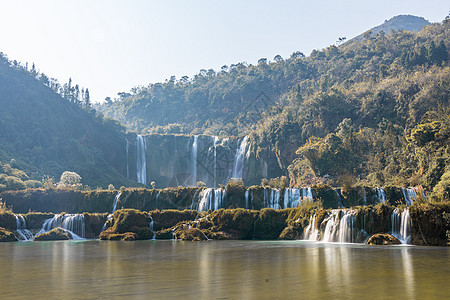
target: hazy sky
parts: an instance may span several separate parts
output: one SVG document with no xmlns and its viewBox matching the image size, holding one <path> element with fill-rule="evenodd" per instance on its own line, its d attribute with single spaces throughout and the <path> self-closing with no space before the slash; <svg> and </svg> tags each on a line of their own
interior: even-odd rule
<svg viewBox="0 0 450 300">
<path fill-rule="evenodd" d="M 254 65 L 259 58 L 265 57 L 271 60 L 278 54 L 288 58 L 293 51 L 302 51 L 308 56 L 312 49 L 321 49 L 335 43 L 339 37 L 351 38 L 398 14 L 411 14 L 423 17 L 432 22 L 442 21 L 449 14 L 450 6 L 448 0 L 393 0 L 371 1 L 352 0 L 344 1 L 334 0 L 286 1 L 202 0 L 198 1 L 178 0 L 153 1 L 133 0 L 0 0 L 0 51 L 22 62 L 34 62 L 41 71 L 63 83 L 70 77 L 81 86 L 89 88 L 94 101 L 101 101 L 107 96 L 115 97 L 117 92 L 128 91 L 134 86 L 163 81 L 173 75 L 179 78 L 184 75 L 193 76 L 202 68 L 219 70 L 221 66 L 244 61 Z"/>
</svg>

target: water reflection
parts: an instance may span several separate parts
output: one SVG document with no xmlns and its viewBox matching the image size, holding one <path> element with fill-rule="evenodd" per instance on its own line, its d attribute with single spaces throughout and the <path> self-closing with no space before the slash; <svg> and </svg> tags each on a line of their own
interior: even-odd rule
<svg viewBox="0 0 450 300">
<path fill-rule="evenodd" d="M 46 295 L 50 298 L 104 298 L 108 297 L 197 298 L 327 298 L 331 297 L 348 298 L 427 298 L 446 297 L 449 293 L 448 283 L 450 279 L 450 250 L 446 248 L 396 247 L 370 247 L 362 245 L 303 242 L 212 241 L 203 243 L 162 241 L 122 242 L 101 242 L 97 241 L 79 242 L 64 242 L 17 243 L 0 245 L 0 279 L 2 283 L 0 290 L 2 298 L 30 298 Z"/>
</svg>

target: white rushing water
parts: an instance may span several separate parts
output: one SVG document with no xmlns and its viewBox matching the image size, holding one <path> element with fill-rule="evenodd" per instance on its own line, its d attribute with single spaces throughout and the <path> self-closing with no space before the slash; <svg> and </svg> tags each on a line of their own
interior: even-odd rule
<svg viewBox="0 0 450 300">
<path fill-rule="evenodd" d="M 129 179 L 129 142 L 127 138 L 126 140 L 126 171 L 127 179 Z"/>
<path fill-rule="evenodd" d="M 248 140 L 249 140 L 248 136 L 245 136 L 238 144 L 238 145 L 234 159 L 234 162 L 232 172 L 232 178 L 243 178 L 243 173 L 245 160 L 246 156 L 246 152 L 248 144 Z"/>
<path fill-rule="evenodd" d="M 399 209 L 397 207 L 393 212 L 391 216 L 391 221 L 392 225 L 391 234 L 397 238 L 404 244 L 409 244 L 411 239 L 410 232 L 410 219 L 409 208 L 405 209 L 402 213 L 399 213 Z"/>
<path fill-rule="evenodd" d="M 410 187 L 408 188 L 402 188 L 402 192 L 404 197 L 405 202 L 407 206 L 411 206 L 416 199 L 417 197 L 416 193 L 414 188 Z"/>
<path fill-rule="evenodd" d="M 120 190 L 116 195 L 113 202 L 112 213 L 112 214 L 116 211 L 118 202 L 122 193 Z"/>
<path fill-rule="evenodd" d="M 207 189 L 203 189 L 199 194 L 199 198 L 200 200 L 198 206 L 198 211 L 216 210 L 223 207 L 224 200 L 226 196 L 226 193 L 224 189 L 220 189 L 208 188 Z"/>
<path fill-rule="evenodd" d="M 53 218 L 48 219 L 43 222 L 42 228 L 36 235 L 36 236 L 42 233 L 48 232 L 53 229 L 59 227 L 64 229 L 70 232 L 72 236 L 72 239 L 83 239 L 85 236 L 85 229 L 84 218 L 83 214 L 55 214 Z"/>
<path fill-rule="evenodd" d="M 379 187 L 376 187 L 375 189 L 376 195 L 375 202 L 378 203 L 386 204 L 386 194 L 383 188 Z"/>
<path fill-rule="evenodd" d="M 317 241 L 319 237 L 319 231 L 316 227 L 316 215 L 310 217 L 309 225 L 305 228 L 304 234 L 303 236 L 305 240 L 308 240 Z"/>
<path fill-rule="evenodd" d="M 195 135 L 193 141 L 191 153 L 191 179 L 192 177 L 191 184 L 192 186 L 196 186 L 197 182 L 197 165 L 198 145 L 198 135 Z"/>
<path fill-rule="evenodd" d="M 27 229 L 26 224 L 25 218 L 21 215 L 15 214 L 16 219 L 16 223 L 17 227 L 16 231 L 18 235 L 17 238 L 24 241 L 33 240 L 34 237 L 32 233 Z"/>
<path fill-rule="evenodd" d="M 145 138 L 141 135 L 137 135 L 136 145 L 137 153 L 137 181 L 142 184 L 147 184 L 146 171 L 147 167 L 146 166 L 146 143 Z"/>
</svg>

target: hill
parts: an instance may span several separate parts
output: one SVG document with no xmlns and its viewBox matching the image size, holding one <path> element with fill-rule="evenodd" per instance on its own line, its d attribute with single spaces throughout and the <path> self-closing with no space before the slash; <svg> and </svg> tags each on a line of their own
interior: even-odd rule
<svg viewBox="0 0 450 300">
<path fill-rule="evenodd" d="M 260 151 L 270 151 L 276 155 L 279 166 L 289 177 L 293 185 L 308 185 L 319 183 L 385 185 L 423 185 L 432 189 L 447 177 L 448 167 L 450 76 L 448 58 L 450 22 L 448 18 L 441 23 L 425 26 L 420 32 L 392 31 L 367 34 L 363 40 L 355 39 L 339 46 L 334 45 L 322 50 L 313 50 L 308 58 L 296 51 L 287 59 L 277 56 L 271 61 L 261 58 L 256 66 L 240 63 L 222 67 L 220 71 L 202 70 L 193 78 L 172 79 L 144 87 L 137 87 L 100 107 L 105 115 L 120 120 L 131 130 L 146 133 L 173 133 L 223 135 L 249 135 L 253 144 L 258 145 L 252 149 L 257 157 Z M 395 23 L 404 23 L 412 16 L 400 16 L 389 21 L 382 29 Z M 416 21 L 423 18 L 411 17 Z"/>
<path fill-rule="evenodd" d="M 389 33 L 392 31 L 399 31 L 401 30 L 413 32 L 419 32 L 423 27 L 432 24 L 422 17 L 420 17 L 409 15 L 399 15 L 387 20 L 382 24 L 377 26 L 370 29 L 365 33 L 361 34 L 353 39 L 359 40 L 363 39 L 365 34 L 373 34 L 375 35 L 381 33 L 379 32 Z"/>
<path fill-rule="evenodd" d="M 68 102 L 37 78 L 35 73 L 25 69 L 15 62 L 11 62 L 2 53 L 0 61 L 0 160 L 5 170 L 19 169 L 26 172 L 15 178 L 31 180 L 41 180 L 44 175 L 53 176 L 57 182 L 61 174 L 67 170 L 77 172 L 82 178 L 83 183 L 94 187 L 99 186 L 106 186 L 111 183 L 119 185 L 127 182 L 117 170 L 121 160 L 117 155 L 116 150 L 119 145 L 124 144 L 123 128 L 115 122 L 96 117 L 94 111 L 80 108 L 79 104 Z M 6 176 L 13 176 L 6 171 L 2 173 Z"/>
</svg>

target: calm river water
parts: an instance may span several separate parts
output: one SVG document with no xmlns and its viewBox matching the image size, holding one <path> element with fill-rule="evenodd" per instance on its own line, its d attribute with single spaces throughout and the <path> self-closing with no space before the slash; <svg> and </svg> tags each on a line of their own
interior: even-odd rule
<svg viewBox="0 0 450 300">
<path fill-rule="evenodd" d="M 59 241 L 55 242 L 24 242 L 0 244 L 0 299 L 18 298 L 35 299 L 41 298 L 56 299 L 101 299 L 119 297 L 127 298 L 158 299 L 178 298 L 183 299 L 313 299 L 317 298 L 340 299 L 421 299 L 448 298 L 450 294 L 450 248 L 396 246 L 388 247 L 347 244 L 329 244 L 301 241 L 219 241 L 197 242 L 163 241 L 113 242 L 101 241 Z"/>
</svg>

